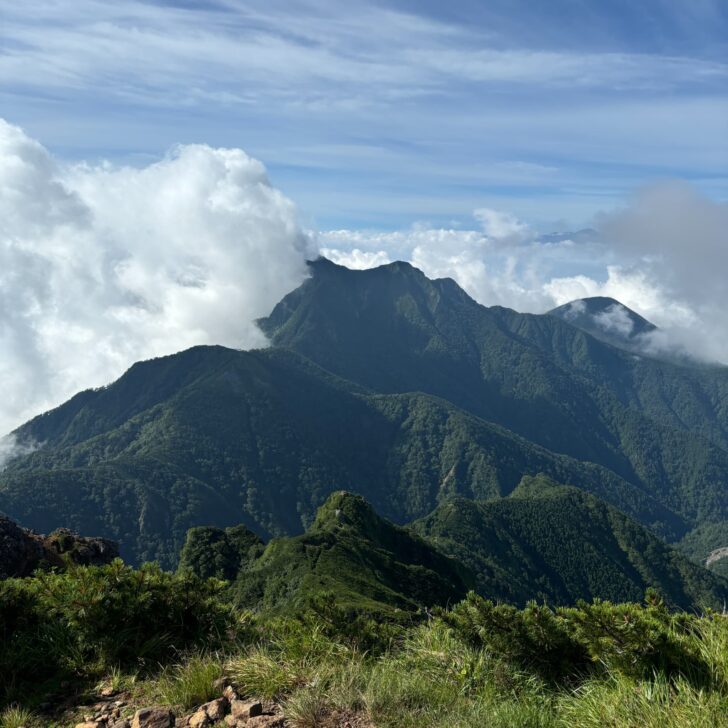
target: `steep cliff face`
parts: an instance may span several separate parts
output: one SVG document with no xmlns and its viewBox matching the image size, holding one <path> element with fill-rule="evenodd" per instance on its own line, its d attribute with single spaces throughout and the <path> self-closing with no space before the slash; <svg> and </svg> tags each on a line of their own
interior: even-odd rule
<svg viewBox="0 0 728 728">
<path fill-rule="evenodd" d="M 46 536 L 20 527 L 7 517 L 0 516 L 0 579 L 29 576 L 35 570 L 44 566 L 62 568 L 69 557 L 72 562 L 82 565 L 99 565 L 109 563 L 119 555 L 118 545 L 114 541 L 96 537 L 83 537 L 67 529 L 59 529 Z"/>
</svg>

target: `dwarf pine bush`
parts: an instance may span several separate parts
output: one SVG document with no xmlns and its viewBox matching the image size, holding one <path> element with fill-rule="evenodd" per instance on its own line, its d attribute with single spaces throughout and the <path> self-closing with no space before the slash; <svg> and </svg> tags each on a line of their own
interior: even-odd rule
<svg viewBox="0 0 728 728">
<path fill-rule="evenodd" d="M 230 608 L 220 599 L 221 583 L 214 580 L 202 580 L 189 574 L 172 575 L 151 564 L 134 570 L 118 560 L 109 565 L 100 567 L 70 567 L 64 573 L 39 573 L 29 578 L 0 581 L 0 694 L 0 700 L 9 701 L 22 694 L 29 685 L 38 688 L 43 681 L 94 674 L 120 666 L 144 667 L 167 659 L 178 651 L 197 644 L 211 644 L 221 641 L 232 624 Z"/>
</svg>

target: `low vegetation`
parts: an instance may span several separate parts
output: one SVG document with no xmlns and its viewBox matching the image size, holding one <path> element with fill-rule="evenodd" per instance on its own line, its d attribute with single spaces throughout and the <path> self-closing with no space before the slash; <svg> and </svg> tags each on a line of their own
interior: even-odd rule
<svg viewBox="0 0 728 728">
<path fill-rule="evenodd" d="M 287 615 L 233 609 L 218 579 L 202 580 L 187 573 L 172 575 L 148 565 L 136 571 L 117 562 L 105 567 L 75 567 L 62 574 L 45 574 L 0 582 L 0 676 L 0 728 L 67 725 L 55 709 L 76 690 L 79 704 L 103 685 L 124 693 L 129 709 L 150 704 L 168 705 L 180 715 L 215 696 L 222 676 L 244 695 L 277 702 L 284 710 L 289 725 L 301 727 L 336 725 L 331 716 L 344 716 L 362 726 L 659 726 L 728 726 L 728 616 L 709 611 L 699 615 L 669 610 L 655 592 L 649 592 L 643 604 L 615 604 L 599 601 L 557 608 L 532 603 L 522 609 L 490 602 L 472 593 L 451 609 L 371 615 L 322 593 Z"/>
</svg>

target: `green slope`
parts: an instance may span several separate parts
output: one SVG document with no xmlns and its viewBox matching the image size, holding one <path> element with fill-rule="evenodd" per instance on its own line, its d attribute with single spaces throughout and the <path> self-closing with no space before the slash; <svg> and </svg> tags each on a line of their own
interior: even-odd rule
<svg viewBox="0 0 728 728">
<path fill-rule="evenodd" d="M 466 567 L 446 556 L 415 534 L 380 518 L 362 497 L 340 491 L 331 495 L 320 509 L 314 522 L 304 534 L 296 537 L 285 537 L 271 541 L 260 557 L 241 570 L 233 587 L 237 603 L 250 608 L 287 611 L 325 593 L 334 593 L 339 605 L 375 610 L 401 609 L 416 610 L 423 606 L 444 605 L 460 601 L 474 582 Z"/>
<path fill-rule="evenodd" d="M 0 476 L 0 507 L 26 525 L 45 532 L 62 525 L 106 535 L 120 541 L 123 557 L 133 562 L 154 559 L 173 567 L 188 528 L 202 524 L 224 527 L 242 523 L 263 537 L 299 533 L 312 521 L 317 508 L 332 491 L 343 488 L 361 493 L 384 515 L 400 523 L 428 514 L 442 499 L 455 494 L 479 499 L 509 494 L 525 473 L 545 472 L 557 479 L 576 482 L 665 533 L 678 535 L 686 529 L 682 520 L 648 495 L 603 468 L 556 455 L 497 426 L 485 422 L 441 400 L 422 394 L 376 395 L 336 378 L 294 353 L 282 351 L 236 352 L 216 347 L 200 348 L 138 365 L 117 382 L 100 391 L 89 393 L 29 423 L 24 430 L 47 444 L 33 454 L 15 461 Z M 133 397 L 136 379 L 165 383 L 163 392 L 151 387 L 144 396 Z"/>
<path fill-rule="evenodd" d="M 721 606 L 728 595 L 728 582 L 686 559 L 633 520 L 597 498 L 577 488 L 559 485 L 545 476 L 525 477 L 510 497 L 480 502 L 454 497 L 408 528 L 399 527 L 380 517 L 363 498 L 340 490 L 329 497 L 304 535 L 273 539 L 264 549 L 247 529 L 191 529 L 183 551 L 181 568 L 191 568 L 198 576 L 223 575 L 233 582 L 231 589 L 238 604 L 247 608 L 291 612 L 326 594 L 334 594 L 340 605 L 368 610 L 415 609 L 458 601 L 470 588 L 491 599 L 522 605 L 535 598 L 556 605 L 572 605 L 580 600 L 640 601 L 649 587 L 656 589 L 671 607 L 692 610 Z"/>
<path fill-rule="evenodd" d="M 236 578 L 240 570 L 256 559 L 263 552 L 263 543 L 255 534 L 243 525 L 223 529 L 209 526 L 192 527 L 187 533 L 184 545 L 181 551 L 178 569 L 183 572 L 189 569 L 202 579 L 216 578 L 222 580 L 232 581 Z"/>
<path fill-rule="evenodd" d="M 312 264 L 312 277 L 286 297 L 261 324 L 275 345 L 295 349 L 332 372 L 382 392 L 422 391 L 444 398 L 479 417 L 497 423 L 553 451 L 600 464 L 657 497 L 665 506 L 696 522 L 725 520 L 728 514 L 725 486 L 728 464 L 728 369 L 681 366 L 636 355 L 611 346 L 552 315 L 526 315 L 498 307 L 486 308 L 474 302 L 450 279 L 432 281 L 407 264 L 397 263 L 367 271 L 349 271 L 322 259 Z"/>
<path fill-rule="evenodd" d="M 485 597 L 520 604 L 533 599 L 564 605 L 572 604 L 579 599 L 606 599 L 617 602 L 640 600 L 649 586 L 657 589 L 670 605 L 684 609 L 721 608 L 728 597 L 728 583 L 689 560 L 654 536 L 638 523 L 604 502 L 577 488 L 558 485 L 545 476 L 525 479 L 508 498 L 484 502 L 457 499 L 441 505 L 431 514 L 412 525 L 414 529 L 447 553 L 470 567 L 476 575 L 477 591 Z"/>
</svg>

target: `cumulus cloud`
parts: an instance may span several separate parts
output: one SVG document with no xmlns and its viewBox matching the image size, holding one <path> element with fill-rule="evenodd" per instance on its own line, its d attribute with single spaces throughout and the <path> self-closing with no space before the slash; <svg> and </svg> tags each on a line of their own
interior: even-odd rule
<svg viewBox="0 0 728 728">
<path fill-rule="evenodd" d="M 136 360 L 171 353 L 192 345 L 212 343 L 241 348 L 265 345 L 265 339 L 253 323 L 305 277 L 305 259 L 313 253 L 311 239 L 300 227 L 295 205 L 270 184 L 262 164 L 238 149 L 217 149 L 202 145 L 180 146 L 160 161 L 140 169 L 107 165 L 61 165 L 38 143 L 20 129 L 0 120 L 0 349 L 0 389 L 4 396 L 0 417 L 0 432 L 6 432 L 29 416 L 58 403 L 81 388 L 106 384 Z"/>
<path fill-rule="evenodd" d="M 622 209 L 601 215 L 594 224 L 598 231 L 542 236 L 507 209 L 477 208 L 472 227 L 436 228 L 422 224 L 396 232 L 341 230 L 309 234 L 300 225 L 295 205 L 270 184 L 262 164 L 238 149 L 217 149 L 202 145 L 179 146 L 163 159 L 142 168 L 81 164 L 63 165 L 20 129 L 0 120 L 0 389 L 3 393 L 0 434 L 84 388 L 106 384 L 136 360 L 175 352 L 196 344 L 213 343 L 242 348 L 266 345 L 264 338 L 253 322 L 306 277 L 305 260 L 318 252 L 351 268 L 368 268 L 399 259 L 410 261 L 431 277 L 453 277 L 479 302 L 538 313 L 580 297 L 612 296 L 661 327 L 644 339 L 651 351 L 677 349 L 700 357 L 728 362 L 728 320 L 724 313 L 724 274 L 728 252 L 728 205 L 705 198 L 683 183 L 663 183 L 642 191 Z M 630 322 L 617 312 L 602 323 L 625 332 Z M 0 444 L 0 458 L 5 460 L 22 446 L 10 439 Z"/>
<path fill-rule="evenodd" d="M 340 230 L 320 233 L 322 253 L 336 262 L 346 260 L 354 253 L 358 267 L 373 267 L 388 259 L 401 259 L 410 262 L 431 278 L 452 277 L 475 299 L 487 305 L 505 305 L 525 311 L 542 311 L 553 305 L 553 296 L 543 287 L 543 278 L 556 270 L 563 270 L 565 261 L 574 256 L 574 242 L 566 235 L 546 243 L 526 224 L 511 213 L 480 207 L 473 215 L 480 226 L 476 229 L 444 229 L 418 225 L 409 230 L 384 233 Z M 593 258 L 589 243 L 584 243 L 579 252 L 585 259 Z"/>
<path fill-rule="evenodd" d="M 351 269 L 360 270 L 369 269 L 390 263 L 391 262 L 388 252 L 383 250 L 373 251 L 360 250 L 358 247 L 350 250 L 341 250 L 333 248 L 322 248 L 319 253 L 337 264 Z"/>
</svg>

